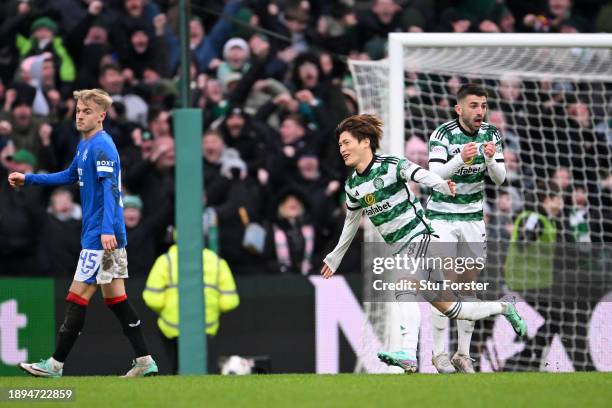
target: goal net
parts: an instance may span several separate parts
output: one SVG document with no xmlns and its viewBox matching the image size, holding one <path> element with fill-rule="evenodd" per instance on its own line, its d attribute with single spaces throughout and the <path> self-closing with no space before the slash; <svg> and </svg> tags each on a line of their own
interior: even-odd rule
<svg viewBox="0 0 612 408">
<path fill-rule="evenodd" d="M 361 113 L 375 113 L 385 122 L 384 153 L 403 155 L 427 168 L 427 144 L 430 134 L 441 124 L 454 119 L 455 94 L 462 84 L 473 82 L 483 85 L 488 93 L 488 117 L 484 120 L 501 130 L 507 179 L 499 188 L 486 178 L 485 220 L 487 227 L 487 265 L 479 280 L 492 284 L 484 297 L 494 298 L 510 294 L 517 299 L 517 307 L 527 321 L 529 329 L 526 339 L 518 339 L 501 318 L 477 322 L 472 342 L 472 356 L 481 371 L 516 370 L 572 371 L 577 370 L 612 370 L 612 253 L 606 242 L 612 241 L 612 169 L 611 165 L 612 121 L 612 35 L 568 35 L 414 34 L 394 33 L 390 35 L 388 59 L 378 61 L 349 61 Z M 391 304 L 372 301 L 364 304 L 368 325 L 372 326 L 385 347 L 395 347 L 399 338 L 397 318 Z M 431 332 L 429 306 L 421 305 L 422 323 L 419 346 L 420 372 L 436 372 L 431 363 Z M 527 241 L 537 248 L 529 255 L 542 261 L 534 271 L 540 275 L 535 284 L 527 269 L 533 269 L 524 260 Z M 372 288 L 372 274 L 364 275 L 364 299 L 377 300 Z M 456 327 L 452 321 L 447 350 L 456 351 Z M 542 230 L 554 227 L 554 239 L 544 243 Z M 368 223 L 366 234 L 370 241 L 381 241 Z M 429 191 L 416 187 L 425 205 Z M 378 351 L 364 346 L 366 354 Z"/>
</svg>

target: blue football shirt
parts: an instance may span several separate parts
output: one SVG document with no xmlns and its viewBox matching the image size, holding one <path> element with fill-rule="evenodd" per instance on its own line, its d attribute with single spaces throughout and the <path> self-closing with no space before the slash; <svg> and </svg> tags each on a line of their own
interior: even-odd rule
<svg viewBox="0 0 612 408">
<path fill-rule="evenodd" d="M 83 217 L 81 237 L 81 245 L 83 249 L 102 249 L 101 234 L 115 235 L 119 249 L 127 246 L 127 239 L 124 221 L 121 188 L 121 168 L 118 152 L 110 136 L 103 129 L 87 140 L 82 140 L 78 145 L 76 154 L 69 168 L 61 172 L 50 174 L 26 174 L 26 185 L 61 185 L 79 183 Z"/>
</svg>

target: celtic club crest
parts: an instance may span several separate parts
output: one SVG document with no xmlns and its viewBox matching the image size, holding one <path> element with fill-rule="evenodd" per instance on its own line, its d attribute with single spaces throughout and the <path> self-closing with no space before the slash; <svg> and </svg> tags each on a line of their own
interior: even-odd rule
<svg viewBox="0 0 612 408">
<path fill-rule="evenodd" d="M 384 182 L 382 178 L 379 177 L 374 180 L 373 184 L 376 189 L 380 189 L 383 188 L 384 184 Z"/>
</svg>

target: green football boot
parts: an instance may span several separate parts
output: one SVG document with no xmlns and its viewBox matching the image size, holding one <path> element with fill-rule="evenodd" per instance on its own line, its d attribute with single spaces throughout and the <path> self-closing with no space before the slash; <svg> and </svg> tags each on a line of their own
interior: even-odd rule
<svg viewBox="0 0 612 408">
<path fill-rule="evenodd" d="M 158 373 L 158 368 L 156 363 L 151 356 L 145 356 L 137 358 L 132 363 L 132 368 L 122 377 L 126 378 L 131 377 L 139 377 L 156 376 Z"/>
<path fill-rule="evenodd" d="M 527 332 L 527 325 L 518 313 L 515 306 L 513 301 L 511 302 L 505 302 L 505 310 L 503 314 L 506 319 L 511 325 L 515 332 L 519 337 L 525 336 Z"/>
<path fill-rule="evenodd" d="M 51 358 L 45 360 L 43 359 L 37 363 L 19 363 L 19 367 L 24 371 L 29 374 L 36 377 L 40 377 L 57 378 L 62 377 L 63 373 L 63 368 L 60 367 L 53 363 Z"/>
<path fill-rule="evenodd" d="M 417 372 L 418 366 L 416 356 L 413 356 L 406 352 L 402 350 L 403 351 L 392 352 L 388 352 L 382 351 L 377 353 L 378 359 L 390 366 L 396 366 L 401 368 L 408 374 Z"/>
</svg>

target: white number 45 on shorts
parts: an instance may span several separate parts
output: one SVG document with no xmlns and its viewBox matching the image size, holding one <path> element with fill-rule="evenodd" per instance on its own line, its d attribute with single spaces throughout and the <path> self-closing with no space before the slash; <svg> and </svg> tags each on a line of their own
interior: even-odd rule
<svg viewBox="0 0 612 408">
<path fill-rule="evenodd" d="M 90 284 L 96 283 L 99 284 L 108 284 L 115 278 L 128 278 L 127 261 L 127 253 L 125 248 L 120 248 L 110 252 L 106 252 L 103 250 L 95 250 L 85 249 L 81 250 L 78 263 L 75 274 L 74 280 Z"/>
</svg>

